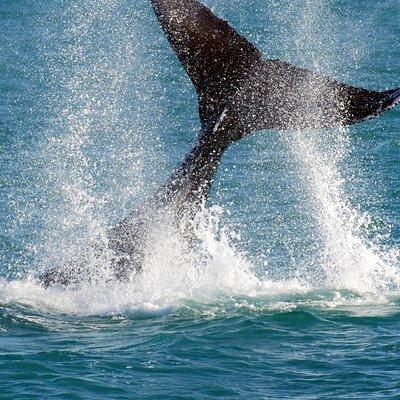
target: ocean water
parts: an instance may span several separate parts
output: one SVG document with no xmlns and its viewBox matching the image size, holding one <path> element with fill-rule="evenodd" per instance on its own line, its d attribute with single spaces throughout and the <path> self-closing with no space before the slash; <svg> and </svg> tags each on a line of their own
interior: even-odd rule
<svg viewBox="0 0 400 400">
<path fill-rule="evenodd" d="M 105 233 L 168 176 L 194 142 L 199 126 L 195 93 L 159 27 L 147 0 L 0 0 L 0 399 L 400 399 L 400 109 L 347 129 L 334 129 L 317 132 L 259 132 L 231 146 L 220 167 L 211 196 L 197 220 L 198 248 L 189 248 L 166 226 L 155 233 L 143 273 L 127 285 L 100 278 L 92 284 L 44 289 L 33 278 L 38 272 L 65 263 Z M 267 58 L 279 58 L 352 84 L 382 90 L 400 86 L 400 0 L 206 0 L 208 5 L 260 48 Z"/>
</svg>

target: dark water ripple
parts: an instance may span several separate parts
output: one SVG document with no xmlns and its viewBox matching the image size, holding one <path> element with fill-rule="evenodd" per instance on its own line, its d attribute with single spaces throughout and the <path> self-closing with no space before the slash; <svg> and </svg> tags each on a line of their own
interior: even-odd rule
<svg viewBox="0 0 400 400">
<path fill-rule="evenodd" d="M 393 399 L 399 389 L 398 373 L 400 366 L 400 335 L 396 329 L 399 323 L 400 314 L 385 317 L 367 318 L 328 312 L 309 310 L 286 312 L 265 312 L 225 315 L 225 311 L 212 317 L 182 316 L 181 312 L 147 318 L 109 318 L 48 316 L 35 314 L 30 310 L 3 309 L 1 313 L 1 388 L 19 399 L 27 395 L 54 398 L 90 398 L 97 397 L 126 398 L 133 394 L 139 399 L 162 398 L 212 398 L 217 396 L 228 398 L 294 398 L 348 398 L 350 392 L 353 398 L 374 397 Z"/>
</svg>

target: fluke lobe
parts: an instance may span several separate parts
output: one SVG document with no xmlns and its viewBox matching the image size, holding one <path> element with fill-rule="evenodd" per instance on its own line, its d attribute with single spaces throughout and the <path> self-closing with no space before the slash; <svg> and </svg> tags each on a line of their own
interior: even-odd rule
<svg viewBox="0 0 400 400">
<path fill-rule="evenodd" d="M 259 50 L 239 34 L 225 21 L 217 17 L 205 6 L 195 0 L 150 0 L 156 15 L 172 47 L 195 87 L 198 97 L 201 130 L 196 143 L 183 162 L 156 192 L 108 233 L 108 248 L 113 253 L 112 268 L 117 279 L 129 279 L 133 272 L 141 270 L 149 237 L 149 230 L 167 214 L 177 221 L 193 216 L 207 197 L 217 168 L 224 152 L 229 145 L 254 131 L 270 129 L 278 130 L 315 129 L 352 124 L 380 114 L 390 109 L 400 102 L 400 89 L 379 92 L 353 87 L 305 69 L 298 68 L 284 61 L 263 59 Z M 66 285 L 88 279 L 89 272 L 83 256 L 79 261 L 72 261 L 66 266 L 48 271 L 39 278 L 45 286 L 56 284 Z M 91 246 L 90 251 L 102 251 L 102 245 Z"/>
</svg>

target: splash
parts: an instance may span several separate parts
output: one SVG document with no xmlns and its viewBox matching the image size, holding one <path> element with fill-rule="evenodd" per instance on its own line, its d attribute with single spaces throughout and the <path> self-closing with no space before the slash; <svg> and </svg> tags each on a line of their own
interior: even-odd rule
<svg viewBox="0 0 400 400">
<path fill-rule="evenodd" d="M 381 293 L 357 289 L 352 291 L 344 290 L 345 285 L 337 285 L 327 284 L 325 288 L 305 281 L 304 277 L 278 280 L 254 274 L 252 266 L 236 248 L 237 234 L 221 225 L 222 208 L 214 206 L 209 209 L 204 208 L 193 223 L 197 240 L 197 246 L 184 240 L 175 224 L 161 226 L 157 225 L 152 235 L 143 271 L 128 283 L 119 282 L 103 275 L 101 279 L 66 287 L 55 286 L 46 289 L 34 279 L 11 281 L 0 280 L 0 304 L 16 305 L 52 313 L 62 313 L 87 316 L 94 315 L 127 317 L 144 314 L 149 315 L 167 314 L 184 310 L 200 315 L 206 316 L 245 311 L 255 313 L 293 311 L 306 308 L 326 310 L 341 310 L 356 315 L 381 315 L 398 311 L 396 291 Z"/>
<path fill-rule="evenodd" d="M 345 179 L 340 169 L 340 164 L 348 154 L 350 143 L 346 131 L 338 131 L 327 135 L 321 141 L 320 133 L 315 134 L 299 132 L 293 136 L 291 143 L 293 153 L 303 171 L 303 182 L 309 193 L 319 225 L 318 231 L 321 236 L 323 244 L 318 257 L 320 265 L 325 273 L 325 286 L 335 288 L 346 289 L 362 293 L 366 292 L 375 293 L 398 288 L 400 283 L 400 278 L 398 266 L 399 254 L 396 249 L 390 249 L 379 244 L 379 237 L 370 237 L 366 234 L 374 228 L 373 219 L 367 212 L 362 213 L 353 206 L 344 189 Z M 329 139 L 330 151 L 325 147 Z"/>
<path fill-rule="evenodd" d="M 50 15 L 43 35 L 48 39 L 41 49 L 46 59 L 46 81 L 50 88 L 41 99 L 49 115 L 43 137 L 29 161 L 38 168 L 39 197 L 44 198 L 39 226 L 43 228 L 35 239 L 35 268 L 47 268 L 65 264 L 66 260 L 76 257 L 94 241 L 106 241 L 107 228 L 124 215 L 151 189 L 147 183 L 160 181 L 159 171 L 166 165 L 160 135 L 165 106 L 158 76 L 162 67 L 153 60 L 149 62 L 149 47 L 159 45 L 142 21 L 140 7 L 131 15 L 122 0 L 73 1 L 63 9 L 61 19 L 62 35 Z M 303 264 L 295 266 L 296 272 L 277 279 L 271 277 L 272 262 L 255 265 L 245 253 L 240 251 L 240 236 L 222 222 L 223 207 L 204 208 L 194 221 L 196 245 L 187 243 L 173 224 L 165 224 L 154 229 L 142 273 L 129 283 L 112 282 L 107 275 L 108 256 L 92 265 L 104 279 L 68 288 L 57 287 L 45 289 L 33 279 L 0 282 L 0 302 L 21 304 L 53 311 L 83 315 L 108 315 L 147 311 L 157 312 L 181 306 L 189 300 L 205 303 L 233 301 L 237 308 L 288 310 L 303 305 L 334 307 L 353 305 L 386 304 L 400 286 L 398 250 L 382 247 L 376 237 L 371 239 L 367 234 L 373 226 L 373 218 L 355 207 L 344 188 L 351 175 L 343 171 L 343 163 L 351 154 L 351 141 L 346 130 L 325 133 L 295 132 L 284 139 L 298 167 L 298 184 L 307 195 L 316 224 L 313 234 L 320 244 L 316 252 L 309 252 Z M 320 62 L 329 70 L 329 54 L 340 34 L 324 29 L 325 25 L 335 26 L 329 1 L 310 1 L 293 3 L 288 7 L 293 15 L 285 21 L 297 27 L 294 57 L 318 70 Z M 295 233 L 288 240 L 297 245 Z M 283 49 L 294 48 L 291 41 Z"/>
<path fill-rule="evenodd" d="M 153 65 L 144 55 L 147 51 L 144 41 L 138 41 L 136 37 L 149 37 L 146 27 L 141 22 L 141 10 L 129 9 L 124 1 L 97 0 L 93 2 L 71 2 L 62 6 L 61 11 L 53 9 L 43 18 L 43 41 L 40 49 L 44 57 L 43 78 L 48 83 L 48 90 L 44 93 L 42 101 L 47 107 L 49 126 L 43 133 L 43 139 L 32 161 L 34 165 L 40 160 L 42 184 L 46 189 L 47 209 L 41 216 L 43 228 L 36 249 L 37 264 L 43 269 L 64 264 L 66 259 L 73 259 L 93 242 L 104 243 L 110 222 L 122 217 L 149 189 L 145 182 L 154 179 L 157 167 L 163 161 L 160 143 L 155 131 L 158 127 L 157 120 L 162 118 L 162 112 L 157 109 L 157 88 L 152 76 Z"/>
<path fill-rule="evenodd" d="M 241 254 L 234 248 L 235 234 L 227 229 L 221 229 L 220 224 L 222 210 L 219 206 L 210 209 L 204 208 L 193 223 L 198 245 L 185 241 L 175 224 L 157 225 L 152 234 L 143 271 L 128 283 L 122 283 L 103 276 L 105 279 L 82 283 L 74 286 L 45 288 L 33 278 L 9 282 L 0 280 L 0 303 L 13 303 L 53 312 L 69 313 L 83 315 L 127 315 L 144 312 L 149 313 L 167 312 L 172 309 L 183 307 L 190 301 L 197 303 L 212 304 L 219 300 L 225 303 L 228 299 L 244 297 L 275 296 L 287 293 L 305 293 L 306 287 L 296 280 L 277 282 L 257 277 L 251 270 L 251 266 Z"/>
<path fill-rule="evenodd" d="M 329 288 L 347 289 L 363 293 L 379 293 L 399 288 L 400 280 L 399 266 L 400 259 L 398 250 L 381 245 L 379 235 L 372 236 L 367 233 L 374 232 L 374 218 L 366 212 L 360 212 L 344 189 L 354 175 L 353 171 L 345 171 L 344 162 L 351 156 L 352 146 L 348 130 L 339 129 L 335 131 L 311 132 L 297 132 L 288 140 L 292 155 L 297 159 L 300 170 L 301 180 L 309 196 L 318 224 L 317 233 L 322 237 L 322 245 L 317 259 L 325 274 L 323 285 Z M 321 70 L 321 64 L 328 71 L 335 65 L 333 60 L 329 58 L 332 47 L 339 47 L 334 43 L 343 39 L 339 30 L 340 24 L 332 11 L 331 2 L 327 0 L 308 0 L 297 17 L 298 24 L 296 34 L 295 52 L 302 63 L 311 61 L 315 70 Z M 312 109 L 309 113 L 318 114 L 318 109 Z M 358 57 L 362 51 L 353 56 Z"/>
</svg>

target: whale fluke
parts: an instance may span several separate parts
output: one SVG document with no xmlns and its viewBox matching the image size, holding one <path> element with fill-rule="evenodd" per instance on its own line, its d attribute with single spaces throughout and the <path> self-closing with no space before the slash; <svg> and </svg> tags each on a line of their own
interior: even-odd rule
<svg viewBox="0 0 400 400">
<path fill-rule="evenodd" d="M 260 52 L 246 39 L 238 33 L 225 21 L 217 17 L 205 6 L 194 0 L 151 0 L 153 7 L 163 29 L 174 50 L 197 90 L 199 101 L 199 114 L 203 126 L 214 125 L 223 111 L 227 109 L 236 123 L 242 126 L 242 134 L 237 137 L 227 137 L 226 140 L 236 140 L 253 130 L 276 129 L 322 128 L 340 125 L 349 125 L 380 114 L 395 105 L 398 100 L 398 90 L 379 92 L 350 86 L 308 70 L 296 67 L 288 63 L 277 60 L 263 60 Z"/>
</svg>

